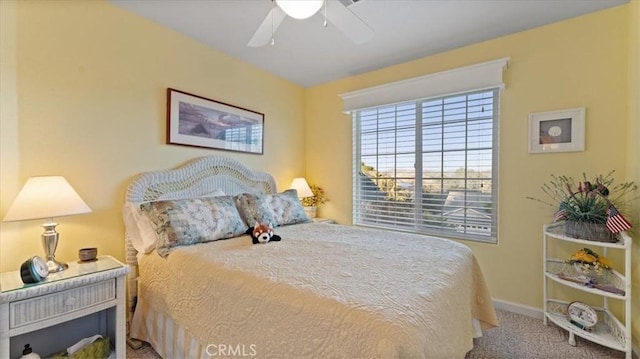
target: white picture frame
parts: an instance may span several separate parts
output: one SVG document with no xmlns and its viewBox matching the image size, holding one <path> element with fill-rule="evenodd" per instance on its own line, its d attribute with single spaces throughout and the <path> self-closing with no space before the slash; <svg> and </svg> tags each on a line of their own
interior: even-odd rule
<svg viewBox="0 0 640 359">
<path fill-rule="evenodd" d="M 584 151 L 585 147 L 585 107 L 554 111 L 535 113 L 529 114 L 529 153 L 543 153 L 566 152 Z"/>
</svg>

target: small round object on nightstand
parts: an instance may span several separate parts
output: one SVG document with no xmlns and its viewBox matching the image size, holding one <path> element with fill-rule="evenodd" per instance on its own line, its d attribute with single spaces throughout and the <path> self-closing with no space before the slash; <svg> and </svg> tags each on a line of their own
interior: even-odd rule
<svg viewBox="0 0 640 359">
<path fill-rule="evenodd" d="M 26 284 L 30 284 L 39 282 L 43 280 L 47 277 L 49 273 L 46 261 L 43 258 L 36 256 L 30 258 L 21 264 L 20 273 L 22 281 Z"/>
<path fill-rule="evenodd" d="M 91 262 L 96 260 L 97 254 L 97 248 L 93 247 L 94 248 L 84 248 L 80 249 L 78 253 L 80 261 L 83 262 Z"/>
</svg>

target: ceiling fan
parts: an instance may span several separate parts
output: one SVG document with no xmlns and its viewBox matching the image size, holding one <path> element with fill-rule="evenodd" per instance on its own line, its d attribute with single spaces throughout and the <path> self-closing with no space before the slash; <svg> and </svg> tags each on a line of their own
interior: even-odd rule
<svg viewBox="0 0 640 359">
<path fill-rule="evenodd" d="M 374 33 L 372 29 L 357 16 L 346 7 L 343 2 L 351 3 L 359 0 L 272 0 L 274 3 L 270 11 L 262 22 L 249 42 L 247 46 L 254 47 L 258 47 L 266 45 L 269 43 L 274 44 L 274 40 L 273 36 L 275 32 L 287 15 L 296 19 L 307 19 L 323 9 L 325 20 L 324 25 L 326 28 L 328 21 L 343 33 L 356 44 L 361 44 L 371 39 Z"/>
</svg>

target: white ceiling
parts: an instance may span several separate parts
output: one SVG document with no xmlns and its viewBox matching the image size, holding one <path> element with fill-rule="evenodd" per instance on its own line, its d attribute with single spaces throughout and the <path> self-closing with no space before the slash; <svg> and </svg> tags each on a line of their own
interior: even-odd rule
<svg viewBox="0 0 640 359">
<path fill-rule="evenodd" d="M 626 3 L 630 0 L 361 0 L 348 7 L 375 31 L 373 39 L 363 45 L 356 45 L 330 24 L 324 29 L 322 11 L 305 20 L 297 20 L 287 17 L 275 34 L 275 44 L 257 48 L 248 47 L 247 43 L 272 7 L 270 0 L 109 0 L 114 4 L 198 40 L 232 56 L 305 87 L 312 86 L 419 58 L 456 48 Z"/>
</svg>

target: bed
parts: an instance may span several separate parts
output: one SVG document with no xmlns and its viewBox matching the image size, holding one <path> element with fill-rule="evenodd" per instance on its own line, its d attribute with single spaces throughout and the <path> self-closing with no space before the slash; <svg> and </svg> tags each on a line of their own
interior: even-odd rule
<svg viewBox="0 0 640 359">
<path fill-rule="evenodd" d="M 129 337 L 149 342 L 163 358 L 197 358 L 247 356 L 270 358 L 462 358 L 473 346 L 473 338 L 498 323 L 480 267 L 470 249 L 456 242 L 440 238 L 316 222 L 297 217 L 297 204 L 288 201 L 289 191 L 278 192 L 271 175 L 250 170 L 237 161 L 225 157 L 209 156 L 196 159 L 178 168 L 141 174 L 133 179 L 127 190 L 124 211 L 127 261 L 132 270 L 128 289 L 132 309 Z M 184 224 L 184 213 L 196 213 L 190 209 L 183 212 L 183 217 L 162 217 L 157 210 L 168 207 L 175 208 L 185 203 L 212 208 L 214 226 L 232 221 L 224 230 L 211 229 L 223 237 L 199 242 L 191 234 L 193 228 Z M 261 212 L 253 207 L 272 204 L 269 218 L 282 225 L 274 227 L 282 241 L 253 245 L 250 237 L 239 232 L 236 209 L 244 229 Z M 164 230 L 187 238 L 187 242 L 165 246 L 169 240 Z M 149 235 L 149 223 L 158 238 Z M 281 208 L 276 205 L 278 200 L 288 203 Z"/>
</svg>

